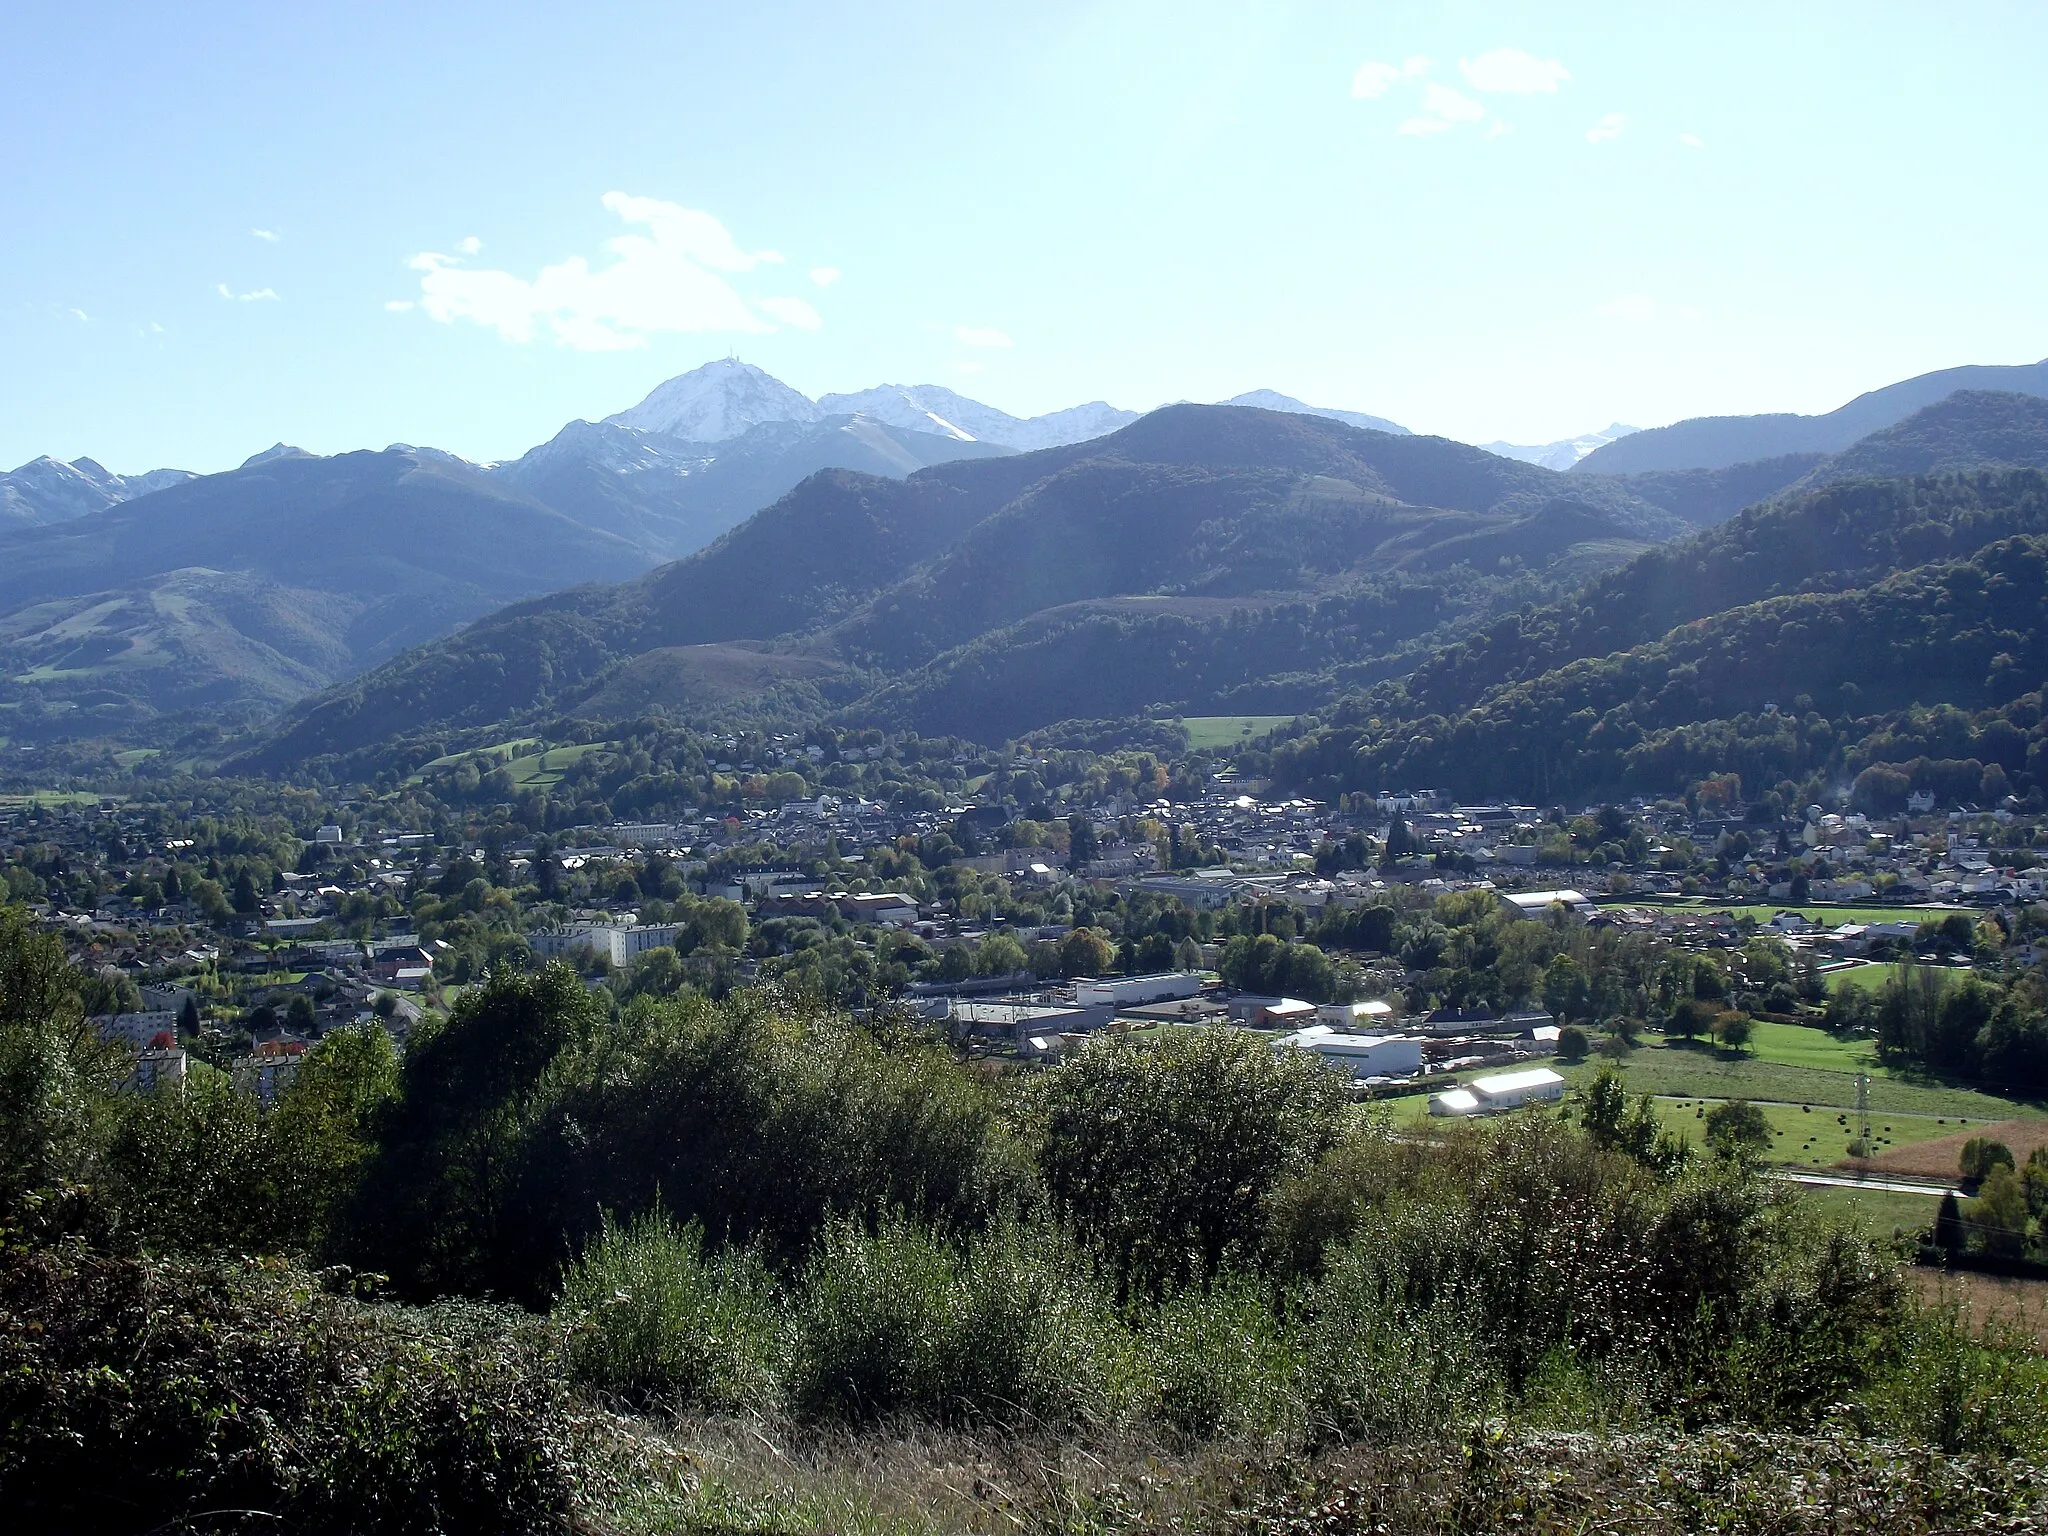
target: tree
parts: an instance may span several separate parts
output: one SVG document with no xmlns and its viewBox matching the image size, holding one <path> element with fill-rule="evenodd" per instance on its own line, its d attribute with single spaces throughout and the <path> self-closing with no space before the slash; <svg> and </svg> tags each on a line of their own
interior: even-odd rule
<svg viewBox="0 0 2048 1536">
<path fill-rule="evenodd" d="M 2028 1214 L 2024 1189 L 2012 1166 L 2008 1163 L 1994 1168 L 1985 1179 L 1978 1196 L 1969 1202 L 1966 1212 L 1972 1235 L 1988 1256 L 2009 1261 L 2021 1257 L 2025 1248 Z"/>
<path fill-rule="evenodd" d="M 277 1097 L 269 1127 L 278 1149 L 278 1164 L 292 1227 L 317 1249 L 330 1236 L 335 1215 L 347 1206 L 373 1153 L 382 1122 L 400 1091 L 400 1074 L 396 1048 L 380 1023 L 335 1028 L 304 1054 L 293 1076 Z"/>
<path fill-rule="evenodd" d="M 1680 1000 L 1672 1009 L 1667 1027 L 1667 1033 L 1689 1041 L 1708 1031 L 1712 1026 L 1714 1011 L 1709 1005 L 1689 996 Z"/>
<path fill-rule="evenodd" d="M 25 1197 L 33 1192 L 80 1186 L 91 1179 L 116 1111 L 115 1093 L 132 1066 L 126 1051 L 103 1042 L 85 1022 L 77 994 L 82 979 L 70 965 L 60 939 L 35 931 L 19 907 L 0 908 L 0 1222 L 13 1223 Z"/>
<path fill-rule="evenodd" d="M 1029 961 L 1023 946 L 1014 936 L 1007 933 L 993 933 L 986 936 L 975 949 L 973 971 L 981 976 L 997 976 L 1010 975 L 1026 969 Z"/>
<path fill-rule="evenodd" d="M 1717 1105 L 1706 1114 L 1705 1136 L 1708 1147 L 1717 1155 L 1739 1160 L 1759 1159 L 1770 1151 L 1773 1133 L 1767 1117 L 1761 1108 L 1745 1100 L 1735 1100 Z"/>
<path fill-rule="evenodd" d="M 1747 1014 L 1737 1011 L 1721 1014 L 1716 1025 L 1717 1034 L 1724 1047 L 1739 1052 L 1745 1049 L 1753 1036 L 1754 1028 L 1753 1022 Z"/>
<path fill-rule="evenodd" d="M 1590 1041 L 1584 1029 L 1574 1023 L 1563 1027 L 1559 1032 L 1558 1044 L 1560 1057 L 1568 1063 L 1583 1062 L 1590 1051 Z"/>
<path fill-rule="evenodd" d="M 1382 850 L 1380 861 L 1381 867 L 1390 869 L 1398 865 L 1399 861 L 1413 853 L 1416 846 L 1412 831 L 1404 818 L 1397 815 L 1390 820 L 1387 838 Z"/>
<path fill-rule="evenodd" d="M 347 1217 L 350 1249 L 415 1294 L 491 1290 L 511 1181 L 543 1073 L 564 1049 L 591 1036 L 602 1019 L 599 1005 L 569 966 L 556 962 L 535 973 L 495 971 L 484 985 L 465 992 L 446 1024 L 426 1024 L 411 1035 L 399 1100 Z"/>
<path fill-rule="evenodd" d="M 1956 1192 L 1951 1190 L 1944 1193 L 1934 1227 L 1934 1243 L 1945 1254 L 1952 1257 L 1962 1254 L 1966 1245 L 1966 1232 Z"/>
<path fill-rule="evenodd" d="M 1584 1021 L 1588 1018 L 1591 995 L 1584 968 L 1569 954 L 1559 953 L 1543 972 L 1543 999 L 1546 1009 L 1560 1021 Z"/>
<path fill-rule="evenodd" d="M 1654 1172 L 1671 1173 L 1683 1166 L 1689 1154 L 1685 1140 L 1664 1128 L 1656 1113 L 1654 1099 L 1645 1093 L 1631 1106 L 1619 1072 L 1604 1066 L 1584 1091 L 1579 1116 L 1581 1126 L 1596 1145 L 1620 1151 Z"/>
<path fill-rule="evenodd" d="M 260 898 L 252 872 L 248 867 L 244 866 L 233 883 L 232 905 L 234 912 L 245 916 L 257 913 L 260 909 Z"/>
<path fill-rule="evenodd" d="M 1061 974 L 1070 977 L 1099 977 L 1110 973 L 1114 963 L 1115 952 L 1107 934 L 1101 928 L 1081 927 L 1074 930 L 1060 944 Z"/>
<path fill-rule="evenodd" d="M 1099 857 L 1099 846 L 1092 819 L 1086 814 L 1076 813 L 1067 819 L 1069 838 L 1069 858 L 1071 865 L 1077 868 Z"/>
<path fill-rule="evenodd" d="M 1037 1098 L 1041 1168 L 1058 1207 L 1085 1233 L 1099 1240 L 1124 1277 L 1153 1287 L 1215 1272 L 1230 1254 L 1250 1254 L 1264 1228 L 1266 1196 L 1283 1176 L 1307 1171 L 1332 1143 L 1348 1100 L 1343 1083 L 1307 1053 L 1278 1052 L 1242 1030 L 1172 1029 L 1152 1044 L 1100 1041 L 1045 1076 Z"/>
<path fill-rule="evenodd" d="M 1966 1142 L 1958 1159 L 1962 1178 L 1972 1181 L 1987 1180 L 1998 1168 L 2013 1169 L 2016 1161 L 2009 1147 L 1996 1139 L 1976 1135 Z"/>
</svg>

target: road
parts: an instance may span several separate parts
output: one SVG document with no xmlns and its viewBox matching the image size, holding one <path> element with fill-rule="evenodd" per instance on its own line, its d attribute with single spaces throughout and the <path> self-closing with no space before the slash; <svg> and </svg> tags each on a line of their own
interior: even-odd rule
<svg viewBox="0 0 2048 1536">
<path fill-rule="evenodd" d="M 1772 1170 L 1772 1176 L 1785 1181 L 1820 1186 L 1920 1194 L 1935 1197 L 1954 1191 L 1960 1198 L 1963 1192 L 1943 1183 L 1864 1178 L 1845 1175 L 1832 1175 L 1785 1170 Z"/>
</svg>

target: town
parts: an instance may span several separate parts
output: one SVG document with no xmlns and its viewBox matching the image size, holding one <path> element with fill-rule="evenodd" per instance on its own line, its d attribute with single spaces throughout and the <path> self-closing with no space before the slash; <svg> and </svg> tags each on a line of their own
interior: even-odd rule
<svg viewBox="0 0 2048 1536">
<path fill-rule="evenodd" d="M 906 1009 L 974 1053 L 1024 1065 L 1058 1060 L 1093 1034 L 1221 1022 L 1260 1029 L 1317 1054 L 1372 1094 L 1439 1092 L 1470 1076 L 1572 1051 L 1583 1028 L 1618 1025 L 1626 1007 L 1548 1006 L 1541 974 L 1484 998 L 1426 940 L 1429 914 L 1476 891 L 1515 917 L 1737 961 L 1761 939 L 1779 957 L 1774 980 L 1751 989 L 1750 1010 L 1790 1016 L 1825 1001 L 1839 973 L 1904 959 L 1939 966 L 2032 967 L 2041 933 L 2040 809 L 2010 797 L 1983 808 L 1909 791 L 1895 814 L 1742 796 L 1728 777 L 1704 783 L 1683 800 L 1563 809 L 1451 803 L 1428 788 L 1344 797 L 1339 804 L 1266 797 L 1265 786 L 1207 758 L 1014 750 L 993 765 L 961 742 L 897 740 L 869 733 L 690 740 L 683 754 L 717 808 L 669 820 L 528 826 L 508 769 L 565 761 L 589 783 L 647 772 L 629 745 L 531 743 L 431 766 L 408 791 L 330 801 L 303 791 L 254 813 L 79 795 L 19 797 L 0 806 L 0 858 L 6 886 L 94 977 L 93 1018 L 138 1051 L 137 1083 L 180 1077 L 194 1059 L 231 1072 L 266 1104 L 325 1030 L 379 1020 L 398 1043 L 492 968 L 567 961 L 611 1000 L 773 982 L 854 1007 Z M 592 801 L 556 787 L 546 820 Z"/>
</svg>

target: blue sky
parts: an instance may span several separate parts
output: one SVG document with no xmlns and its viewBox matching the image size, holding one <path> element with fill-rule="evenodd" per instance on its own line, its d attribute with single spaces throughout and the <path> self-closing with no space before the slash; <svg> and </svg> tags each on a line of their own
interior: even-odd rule
<svg viewBox="0 0 2048 1536">
<path fill-rule="evenodd" d="M 732 351 L 811 393 L 930 380 L 1026 414 L 1102 397 L 1133 409 L 1266 387 L 1471 440 L 1541 441 L 1625 420 L 1642 426 L 1713 411 L 1826 410 L 1868 387 L 1958 362 L 2030 362 L 2048 353 L 2048 128 L 2041 109 L 2048 6 L 999 4 L 993 6 L 185 4 L 10 7 L 0 143 L 0 463 L 89 454 L 116 469 L 225 467 L 280 438 L 323 452 L 409 440 L 488 459 L 518 453 L 569 420 L 622 409 L 661 379 Z"/>
</svg>

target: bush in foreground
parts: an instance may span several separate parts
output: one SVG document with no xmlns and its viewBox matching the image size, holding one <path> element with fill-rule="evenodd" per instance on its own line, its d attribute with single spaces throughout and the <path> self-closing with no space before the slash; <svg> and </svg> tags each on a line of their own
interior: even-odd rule
<svg viewBox="0 0 2048 1536">
<path fill-rule="evenodd" d="M 0 1251 L 0 1500 L 14 1532 L 244 1528 L 319 1533 L 511 1533 L 561 1529 L 576 1485 L 563 1399 L 500 1319 L 368 1307 L 324 1292 L 303 1272 L 272 1264 L 179 1265 L 49 1249 Z"/>
</svg>

